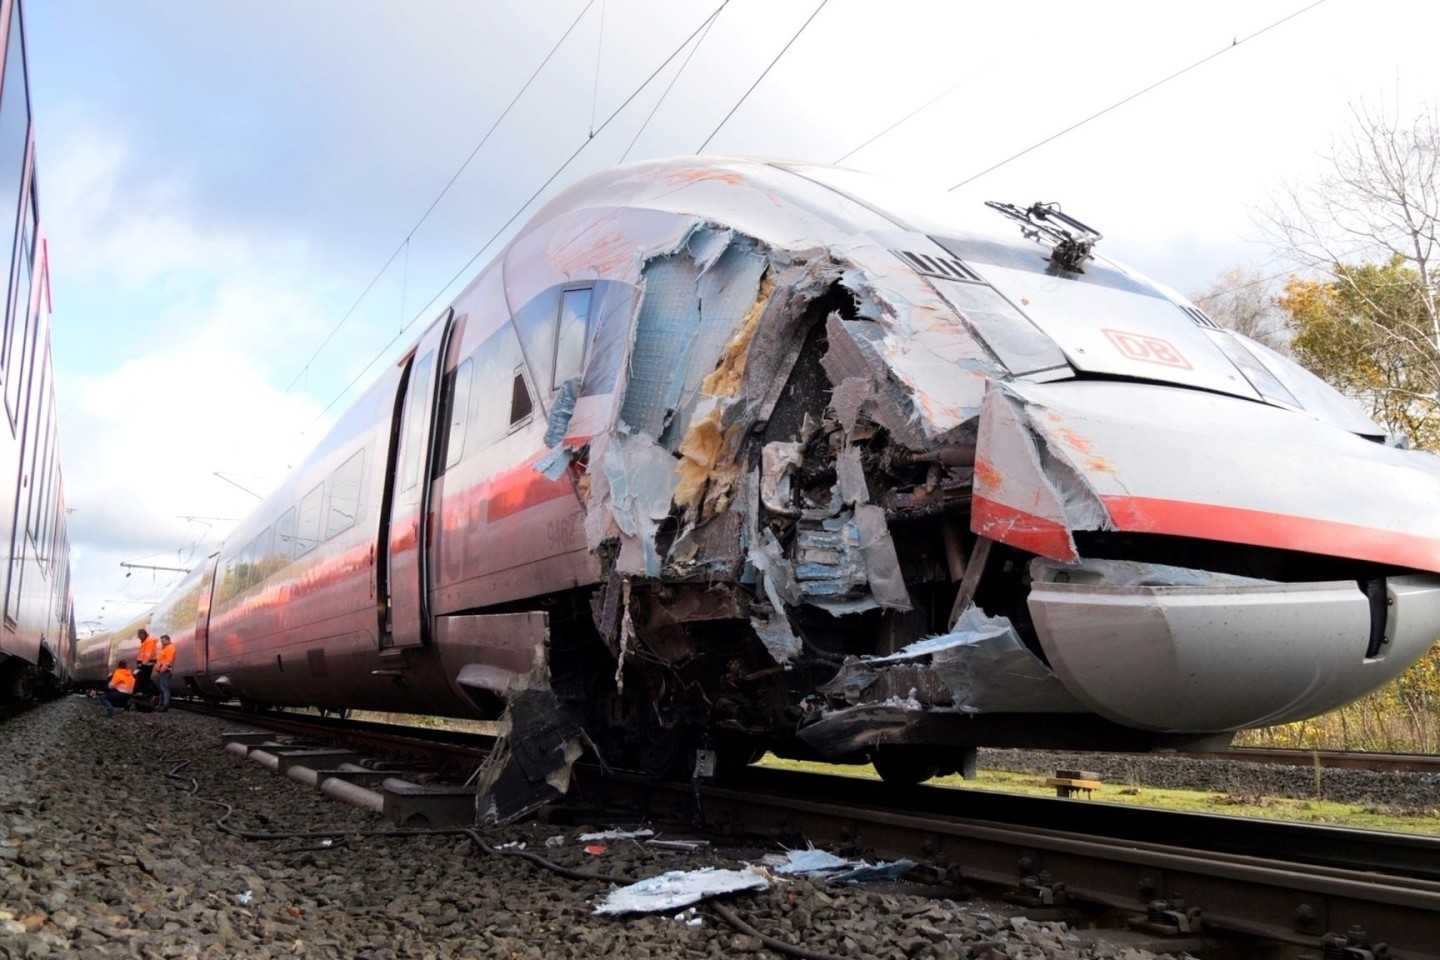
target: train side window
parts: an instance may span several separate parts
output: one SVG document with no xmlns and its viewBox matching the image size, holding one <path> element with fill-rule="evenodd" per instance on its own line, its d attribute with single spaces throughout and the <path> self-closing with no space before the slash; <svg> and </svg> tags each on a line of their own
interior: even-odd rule
<svg viewBox="0 0 1440 960">
<path fill-rule="evenodd" d="M 581 375 L 588 336 L 592 287 L 564 290 L 560 304 L 555 347 L 555 361 L 553 367 L 552 389 L 559 389 L 564 382 Z"/>
<path fill-rule="evenodd" d="M 450 389 L 445 392 L 446 399 L 447 425 L 444 440 L 444 453 L 443 466 L 445 470 L 457 464 L 463 457 L 470 402 L 473 362 L 468 357 L 450 376 Z"/>
<path fill-rule="evenodd" d="M 27 471 L 30 478 L 28 503 L 23 507 L 26 511 L 26 530 L 32 542 L 38 545 L 39 541 L 41 512 L 43 505 L 43 472 L 48 451 L 49 436 L 48 431 L 42 436 L 38 430 L 25 431 L 22 440 L 22 447 L 29 447 L 28 452 L 21 455 L 30 458 Z M 32 423 L 37 427 L 45 422 L 50 412 L 47 402 L 49 395 L 48 370 L 42 367 L 31 376 L 38 380 L 32 403 L 33 415 Z M 18 411 L 18 406 L 11 409 Z"/>
<path fill-rule="evenodd" d="M 237 568 L 237 591 L 243 592 L 258 581 L 256 557 L 258 538 L 248 543 L 243 550 Z"/>
<path fill-rule="evenodd" d="M 353 526 L 356 522 L 361 500 L 361 483 L 363 475 L 363 449 L 335 470 L 330 479 L 331 489 L 325 533 L 326 540 Z"/>
<path fill-rule="evenodd" d="M 323 501 L 323 483 L 317 485 L 303 497 L 300 503 L 297 522 L 295 556 L 302 555 L 316 546 L 319 540 Z"/>
<path fill-rule="evenodd" d="M 17 263 L 11 302 L 7 322 L 11 335 L 6 369 L 15 371 L 6 387 L 6 400 L 13 424 L 21 414 L 21 379 L 32 330 L 39 330 L 38 310 L 32 317 L 30 305 L 34 268 L 34 242 L 37 226 L 37 215 L 32 192 L 28 200 L 21 230 L 21 243 L 16 252 Z"/>
<path fill-rule="evenodd" d="M 274 529 L 273 526 L 267 528 L 256 538 L 252 575 L 252 583 L 258 583 L 264 580 L 274 571 L 273 560 L 273 539 Z"/>
<path fill-rule="evenodd" d="M 291 507 L 276 521 L 275 528 L 274 548 L 276 570 L 288 564 L 299 552 L 295 544 L 296 534 L 296 507 Z"/>
<path fill-rule="evenodd" d="M 426 444 L 425 419 L 434 371 L 435 353 L 431 351 L 414 363 L 410 377 L 410 385 L 406 395 L 402 442 L 404 446 L 402 457 L 402 475 L 401 490 L 410 490 L 419 481 L 421 456 Z"/>
<path fill-rule="evenodd" d="M 3 244 L 8 247 L 3 260 L 8 281 L 16 276 L 15 260 L 23 256 L 16 248 L 17 220 L 21 214 L 24 170 L 30 125 L 30 109 L 26 79 L 25 53 L 20 18 L 20 3 L 12 5 L 4 60 L 3 97 L 0 101 L 0 197 L 9 196 L 8 202 L 0 202 L 0 222 L 5 224 Z M 5 335 L 3 366 L 13 380 L 12 370 L 17 366 L 15 328 L 25 324 L 27 310 L 12 300 L 8 303 L 4 319 Z"/>
<path fill-rule="evenodd" d="M 238 557 L 232 557 L 224 564 L 223 575 L 217 593 L 220 601 L 227 600 L 238 592 Z"/>
<path fill-rule="evenodd" d="M 533 411 L 533 403 L 523 367 L 517 367 L 514 372 L 512 387 L 512 397 L 510 417 L 510 427 L 514 427 L 529 419 Z"/>
</svg>

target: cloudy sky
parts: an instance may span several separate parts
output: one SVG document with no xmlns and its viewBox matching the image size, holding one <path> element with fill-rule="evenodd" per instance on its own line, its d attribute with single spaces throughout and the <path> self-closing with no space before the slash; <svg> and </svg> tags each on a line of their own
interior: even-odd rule
<svg viewBox="0 0 1440 960">
<path fill-rule="evenodd" d="M 505 224 L 553 174 L 552 191 L 621 160 L 709 152 L 836 162 L 949 189 L 989 224 L 981 200 L 1054 201 L 1103 232 L 1109 254 L 1182 291 L 1201 288 L 1230 267 L 1273 264 L 1251 221 L 1282 182 L 1306 180 L 1361 100 L 1408 115 L 1440 90 L 1440 65 L 1430 45 L 1440 29 L 1440 6 L 1395 0 L 1217 0 L 1211 4 L 805 0 L 533 0 L 519 5 L 456 0 L 297 0 L 285 3 L 171 0 L 25 0 L 42 213 L 51 248 L 54 340 L 78 620 L 116 628 L 172 582 L 172 573 L 120 568 L 122 562 L 183 567 L 198 561 L 285 471 L 369 380 L 505 241 Z M 1008 158 L 1214 54 L 1212 59 L 1014 160 Z"/>
</svg>

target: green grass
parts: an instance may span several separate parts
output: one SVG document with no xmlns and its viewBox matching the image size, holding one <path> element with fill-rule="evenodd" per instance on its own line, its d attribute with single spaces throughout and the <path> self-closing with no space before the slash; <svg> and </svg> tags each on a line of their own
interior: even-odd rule
<svg viewBox="0 0 1440 960">
<path fill-rule="evenodd" d="M 1321 799 L 1297 799 L 1158 788 L 1106 782 L 1087 799 L 1081 796 L 1072 802 L 1097 802 L 1224 815 L 1343 826 L 1360 829 L 1436 834 L 1440 832 L 1440 811 L 1432 809 L 1412 811 L 1334 802 Z M 966 781 L 958 776 L 944 776 L 929 782 L 933 785 L 1038 796 L 1055 796 L 1055 788 L 1045 786 L 1046 776 L 1005 771 L 981 770 L 975 780 Z M 870 765 L 838 766 L 802 761 L 784 760 L 768 754 L 757 766 L 879 779 Z"/>
</svg>

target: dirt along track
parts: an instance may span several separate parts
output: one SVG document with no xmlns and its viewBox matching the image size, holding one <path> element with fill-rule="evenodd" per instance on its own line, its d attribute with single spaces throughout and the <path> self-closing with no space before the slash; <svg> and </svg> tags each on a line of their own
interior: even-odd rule
<svg viewBox="0 0 1440 960">
<path fill-rule="evenodd" d="M 375 836 L 393 830 L 368 811 L 342 804 L 221 750 L 219 732 L 234 725 L 176 711 L 106 718 L 95 702 L 65 697 L 0 726 L 0 956 L 17 957 L 423 957 L 719 957 L 739 951 L 779 956 L 754 935 L 739 933 L 704 905 L 694 915 L 596 916 L 593 911 L 612 883 L 558 877 L 518 857 L 485 855 L 463 834 Z M 1051 921 L 1026 922 L 1023 908 L 986 901 L 958 903 L 886 884 L 842 887 L 797 878 L 727 900 L 726 907 L 761 933 L 824 956 L 900 958 L 957 957 L 1149 960 L 1120 934 L 1068 930 Z M 583 827 L 530 823 L 486 834 L 486 844 L 522 843 L 569 868 L 636 879 L 674 869 L 740 865 L 736 855 L 721 852 L 677 853 L 621 842 L 593 856 L 573 839 Z M 753 848 L 737 853 L 753 860 L 766 851 Z"/>
</svg>

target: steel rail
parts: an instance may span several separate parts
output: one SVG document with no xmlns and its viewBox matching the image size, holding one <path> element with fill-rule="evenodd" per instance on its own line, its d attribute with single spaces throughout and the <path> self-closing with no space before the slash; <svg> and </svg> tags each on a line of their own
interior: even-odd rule
<svg viewBox="0 0 1440 960">
<path fill-rule="evenodd" d="M 1227 931 L 1320 950 L 1322 936 L 1359 927 L 1390 946 L 1391 960 L 1440 960 L 1440 839 L 1215 816 L 944 788 L 898 791 L 874 781 L 769 770 L 745 769 L 729 783 L 666 783 L 576 766 L 576 793 L 583 801 L 639 818 L 695 824 L 739 837 L 814 843 L 890 859 L 910 857 L 953 883 L 973 882 L 1016 887 L 1144 915 L 1155 902 L 1182 915 L 1198 907 L 1197 932 Z M 473 743 L 435 742 L 430 732 L 377 724 L 347 723 L 267 713 L 243 715 L 243 724 L 313 737 L 343 737 L 348 745 L 473 767 L 484 750 Z"/>
<path fill-rule="evenodd" d="M 1286 748 L 1233 747 L 1223 751 L 1183 753 L 1177 755 L 1200 760 L 1221 760 L 1312 767 L 1352 769 L 1399 772 L 1440 773 L 1440 756 L 1411 753 L 1377 753 Z"/>
<path fill-rule="evenodd" d="M 749 783 L 740 787 L 709 785 L 698 790 L 706 824 L 737 833 L 869 852 L 881 858 L 913 858 L 958 882 L 968 880 L 1014 887 L 1031 877 L 1030 887 L 1144 915 L 1154 901 L 1199 907 L 1206 931 L 1225 930 L 1319 950 L 1325 933 L 1342 933 L 1359 926 L 1390 945 L 1393 960 L 1440 960 L 1440 882 L 1127 838 L 1118 838 L 930 813 L 914 813 L 852 805 L 847 801 L 767 791 Z M 603 796 L 608 807 L 628 802 L 652 816 L 684 820 L 695 804 L 694 790 L 684 784 L 655 784 L 618 774 L 605 779 L 583 777 L 579 783 L 591 801 Z M 1372 834 L 1377 846 L 1394 835 Z M 813 791 L 832 794 L 820 781 Z"/>
</svg>

